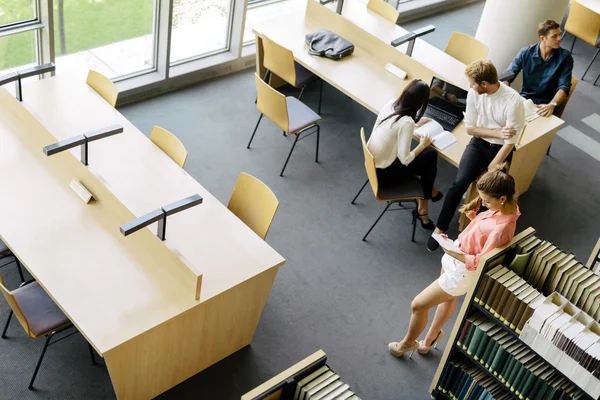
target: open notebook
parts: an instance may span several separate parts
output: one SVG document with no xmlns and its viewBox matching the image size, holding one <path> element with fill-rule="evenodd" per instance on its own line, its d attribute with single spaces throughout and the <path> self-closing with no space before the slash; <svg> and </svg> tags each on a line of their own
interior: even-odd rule
<svg viewBox="0 0 600 400">
<path fill-rule="evenodd" d="M 443 127 L 436 121 L 432 120 L 415 130 L 415 135 L 419 137 L 426 136 L 430 136 L 433 140 L 433 145 L 440 150 L 444 150 L 458 142 L 455 136 L 451 132 L 445 131 Z"/>
</svg>

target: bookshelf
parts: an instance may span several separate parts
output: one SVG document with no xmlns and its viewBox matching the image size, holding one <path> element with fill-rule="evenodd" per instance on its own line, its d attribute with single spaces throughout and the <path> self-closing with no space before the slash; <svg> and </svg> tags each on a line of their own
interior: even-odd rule
<svg viewBox="0 0 600 400">
<path fill-rule="evenodd" d="M 482 279 L 486 272 L 500 265 L 508 266 L 517 253 L 517 246 L 522 242 L 531 241 L 536 232 L 533 228 L 529 228 L 515 236 L 510 243 L 483 256 L 478 267 L 479 275 L 477 284 L 465 295 L 465 299 L 457 315 L 457 320 L 448 339 L 448 343 L 445 349 L 440 363 L 431 384 L 429 391 L 433 398 L 440 399 L 449 398 L 437 388 L 451 360 L 461 357 L 468 360 L 496 382 L 507 389 L 503 393 L 509 394 L 509 398 L 518 400 L 524 398 L 511 391 L 495 374 L 490 372 L 486 366 L 482 365 L 464 350 L 458 343 L 463 328 L 470 329 L 464 325 L 469 317 L 474 326 L 472 316 L 478 315 L 480 322 L 483 317 L 486 324 L 495 326 L 495 332 L 506 332 L 514 346 L 519 347 L 519 352 L 523 352 L 529 356 L 532 363 L 543 366 L 549 375 L 536 374 L 535 379 L 543 381 L 543 385 L 547 385 L 558 389 L 559 393 L 564 390 L 570 391 L 570 395 L 564 396 L 565 399 L 575 395 L 577 399 L 590 400 L 594 398 L 581 387 L 576 384 L 553 365 L 546 360 L 520 338 L 518 333 L 501 321 L 484 307 L 474 300 L 482 283 Z M 523 369 L 531 376 L 531 370 L 526 366 L 518 366 Z M 522 357 L 511 353 L 510 356 L 516 358 L 521 364 Z M 543 380 L 542 376 L 549 376 L 549 381 Z M 492 340 L 488 336 L 487 340 Z"/>
</svg>

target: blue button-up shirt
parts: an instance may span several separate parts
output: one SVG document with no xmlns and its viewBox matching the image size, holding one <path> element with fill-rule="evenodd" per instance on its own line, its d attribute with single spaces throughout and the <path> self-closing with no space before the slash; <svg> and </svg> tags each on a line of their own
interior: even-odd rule
<svg viewBox="0 0 600 400">
<path fill-rule="evenodd" d="M 536 104 L 548 104 L 553 98 L 558 90 L 563 89 L 568 96 L 571 85 L 571 78 L 573 66 L 573 59 L 571 54 L 568 50 L 561 48 L 552 50 L 550 56 L 545 60 L 540 56 L 539 43 L 522 48 L 506 71 L 512 71 L 516 76 L 522 69 L 523 73 L 523 84 L 521 90 L 521 95 L 526 98 L 531 99 Z"/>
</svg>

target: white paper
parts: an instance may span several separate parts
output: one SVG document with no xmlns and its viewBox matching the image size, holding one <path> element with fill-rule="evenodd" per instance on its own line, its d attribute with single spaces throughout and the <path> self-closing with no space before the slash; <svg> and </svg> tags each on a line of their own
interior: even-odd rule
<svg viewBox="0 0 600 400">
<path fill-rule="evenodd" d="M 537 109 L 535 105 L 531 99 L 523 99 L 523 104 L 525 111 L 525 119 L 527 122 L 531 122 L 539 117 L 539 114 L 537 114 Z"/>
<path fill-rule="evenodd" d="M 451 240 L 444 237 L 437 233 L 433 233 L 432 236 L 443 248 L 451 251 L 459 253 L 463 253 L 463 251 Z"/>
</svg>

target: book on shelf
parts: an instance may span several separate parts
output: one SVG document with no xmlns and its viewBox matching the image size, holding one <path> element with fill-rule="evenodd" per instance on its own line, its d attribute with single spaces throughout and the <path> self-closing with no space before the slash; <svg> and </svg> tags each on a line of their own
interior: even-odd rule
<svg viewBox="0 0 600 400">
<path fill-rule="evenodd" d="M 499 307 L 503 306 L 502 300 L 506 292 L 507 288 L 517 282 L 522 278 L 515 274 L 513 276 L 498 285 L 498 289 L 493 298 L 488 301 L 488 303 L 490 306 L 490 312 L 497 318 L 501 317 L 498 312 L 499 311 Z"/>
<path fill-rule="evenodd" d="M 526 253 L 523 249 L 538 238 L 537 237 L 533 235 L 532 235 L 517 243 L 516 248 L 516 253 L 518 254 L 522 254 Z"/>
<path fill-rule="evenodd" d="M 551 268 L 553 260 L 566 256 L 566 253 L 562 252 L 559 248 L 555 247 L 551 251 L 540 255 L 538 268 L 535 270 L 532 276 L 532 285 L 541 291 L 543 286 L 543 282 L 542 277 L 550 272 L 546 269 Z"/>
<path fill-rule="evenodd" d="M 494 316 L 502 322 L 506 321 L 505 320 L 504 316 L 506 312 L 507 304 L 511 296 L 511 294 L 518 290 L 519 288 L 528 286 L 527 282 L 524 279 L 517 275 L 515 276 L 503 284 L 499 291 L 497 295 L 497 300 L 494 304 L 493 307 L 495 311 Z"/>
<path fill-rule="evenodd" d="M 554 292 L 560 281 L 564 272 L 569 268 L 570 268 L 577 263 L 574 259 L 574 254 L 571 253 L 555 265 L 555 268 L 550 272 L 549 276 L 546 280 L 543 285 L 543 293 L 548 295 Z"/>
<path fill-rule="evenodd" d="M 492 281 L 492 286 L 491 290 L 487 296 L 485 304 L 485 308 L 490 311 L 493 315 L 496 311 L 490 306 L 493 304 L 497 294 L 503 284 L 510 279 L 515 276 L 514 271 L 509 271 L 504 274 L 497 279 Z"/>
<path fill-rule="evenodd" d="M 545 251 L 553 245 L 547 241 L 542 241 L 533 251 L 523 277 L 531 284 L 531 275 L 534 269 L 537 264 L 540 253 Z"/>
<path fill-rule="evenodd" d="M 570 285 L 574 278 L 585 272 L 586 268 L 580 263 L 575 260 L 573 260 L 572 266 L 563 273 L 561 278 L 555 291 L 562 294 L 565 293 L 565 287 Z"/>
<path fill-rule="evenodd" d="M 525 324 L 529 319 L 535 310 L 543 303 L 546 298 L 543 294 L 540 293 L 529 302 L 523 302 L 524 307 L 518 323 L 516 325 L 515 332 L 520 334 Z M 521 308 L 520 306 L 518 313 L 520 312 Z"/>
<path fill-rule="evenodd" d="M 500 316 L 499 319 L 502 322 L 507 326 L 510 326 L 511 319 L 515 312 L 518 307 L 519 303 L 517 300 L 519 295 L 525 291 L 533 289 L 523 278 L 519 278 L 517 282 L 507 289 L 505 298 L 501 300 L 501 307 L 499 307 L 498 312 Z"/>
<path fill-rule="evenodd" d="M 582 269 L 576 274 L 570 280 L 565 286 L 564 290 L 560 293 L 570 301 L 574 300 L 574 294 L 580 284 L 592 276 L 594 273 L 582 265 Z"/>
<path fill-rule="evenodd" d="M 588 294 L 592 289 L 596 287 L 596 285 L 600 283 L 600 277 L 592 272 L 588 277 L 580 282 L 577 286 L 570 301 L 578 307 L 581 308 L 583 305 L 585 297 L 584 293 Z"/>
<path fill-rule="evenodd" d="M 537 247 L 538 245 L 542 243 L 542 240 L 538 238 L 535 238 L 535 239 L 528 244 L 528 245 L 523 247 L 523 253 L 527 253 L 531 251 Z"/>
<path fill-rule="evenodd" d="M 492 268 L 488 271 L 481 277 L 481 281 L 478 287 L 477 293 L 475 294 L 474 299 L 479 305 L 484 306 L 485 302 L 481 298 L 487 298 L 488 294 L 491 289 L 491 285 L 490 280 L 496 280 L 500 276 L 508 271 L 508 269 L 501 265 Z"/>
<path fill-rule="evenodd" d="M 532 254 L 532 251 L 527 253 L 520 254 L 516 253 L 508 268 L 513 271 L 518 275 L 522 277 L 524 274 Z"/>
</svg>

